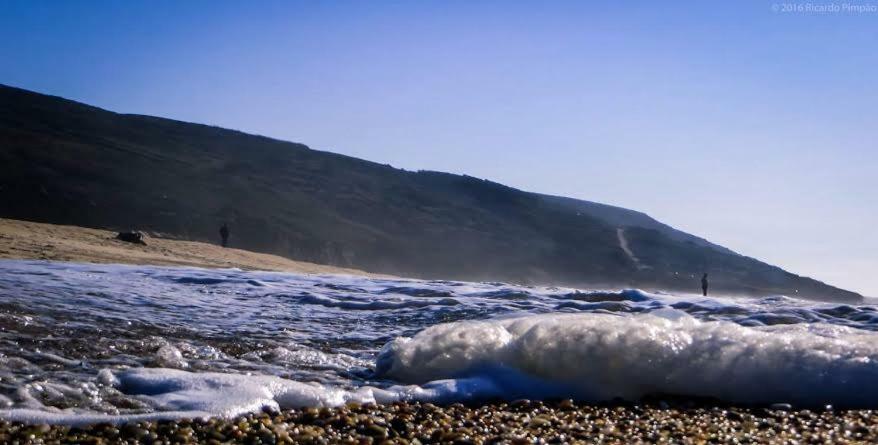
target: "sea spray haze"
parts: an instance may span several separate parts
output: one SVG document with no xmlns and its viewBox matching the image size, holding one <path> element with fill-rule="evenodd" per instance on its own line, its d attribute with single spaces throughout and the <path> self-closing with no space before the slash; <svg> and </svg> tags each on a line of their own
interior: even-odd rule
<svg viewBox="0 0 878 445">
<path fill-rule="evenodd" d="M 490 283 L 388 279 L 335 275 L 298 275 L 284 273 L 2 260 L 0 264 L 3 340 L 0 344 L 4 419 L 73 424 L 101 421 L 234 415 L 267 407 L 336 406 L 350 401 L 387 403 L 396 400 L 447 402 L 521 398 L 573 398 L 593 402 L 619 398 L 634 400 L 653 394 L 705 397 L 733 403 L 791 403 L 797 406 L 875 407 L 878 370 L 878 313 L 874 306 L 817 303 L 780 296 L 729 298 L 623 290 L 583 290 Z"/>
</svg>

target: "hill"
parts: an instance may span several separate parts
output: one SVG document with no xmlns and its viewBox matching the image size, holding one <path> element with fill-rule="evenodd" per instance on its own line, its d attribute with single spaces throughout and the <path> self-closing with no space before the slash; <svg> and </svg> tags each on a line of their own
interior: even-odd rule
<svg viewBox="0 0 878 445">
<path fill-rule="evenodd" d="M 295 259 L 396 275 L 429 278 L 504 281 L 541 284 L 628 286 L 698 291 L 700 272 L 710 271 L 712 288 L 723 293 L 786 294 L 842 301 L 859 301 L 862 296 L 775 268 L 665 225 L 639 212 L 584 201 L 531 193 L 473 177 L 427 171 L 413 172 L 337 154 L 310 149 L 304 145 L 203 125 L 147 116 L 120 114 L 56 97 L 0 85 L 0 217 L 110 229 L 138 228 L 185 240 L 216 242 L 218 225 L 227 221 L 232 229 L 231 245 Z"/>
</svg>

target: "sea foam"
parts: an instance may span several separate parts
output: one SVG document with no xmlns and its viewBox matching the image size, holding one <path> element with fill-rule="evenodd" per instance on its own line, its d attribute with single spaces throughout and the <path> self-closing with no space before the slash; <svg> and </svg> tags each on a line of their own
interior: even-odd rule
<svg viewBox="0 0 878 445">
<path fill-rule="evenodd" d="M 405 399 L 438 402 L 528 398 L 575 398 L 583 401 L 634 400 L 651 395 L 711 397 L 727 402 L 748 404 L 789 403 L 800 406 L 878 407 L 878 306 L 805 301 L 781 296 L 730 298 L 636 290 L 581 290 L 559 287 L 536 287 L 499 283 L 476 283 L 223 270 L 0 260 L 0 322 L 4 327 L 4 342 L 0 342 L 0 419 L 72 424 L 189 417 L 232 416 L 253 410 L 339 405 L 350 401 L 384 403 Z"/>
<path fill-rule="evenodd" d="M 411 401 L 447 402 L 500 399 L 569 397 L 590 402 L 621 398 L 635 401 L 650 394 L 707 397 L 747 404 L 789 403 L 799 406 L 873 407 L 878 399 L 878 349 L 869 333 L 832 325 L 800 325 L 751 328 L 727 322 L 701 322 L 680 311 L 668 310 L 655 314 L 624 316 L 597 314 L 542 315 L 495 321 L 472 321 L 435 325 L 410 338 L 400 337 L 387 344 L 376 359 L 375 375 L 406 383 L 382 387 L 366 386 L 350 389 L 271 376 L 186 371 L 163 368 L 135 368 L 114 372 L 104 371 L 103 379 L 123 393 L 149 402 L 152 413 L 107 415 L 70 410 L 22 409 L 0 410 L 0 419 L 71 424 L 193 417 L 230 417 L 267 408 L 272 410 L 303 407 L 332 407 L 351 402 L 368 403 Z"/>
<path fill-rule="evenodd" d="M 479 376 L 488 379 L 503 376 L 494 383 L 505 393 L 519 397 L 561 396 L 594 401 L 618 398 L 636 400 L 647 395 L 668 394 L 716 398 L 738 403 L 764 403 L 783 402 L 811 406 L 830 404 L 842 406 L 870 407 L 878 404 L 878 346 L 872 333 L 826 324 L 802 324 L 765 327 L 746 327 L 724 321 L 700 321 L 680 311 L 666 309 L 657 312 L 627 316 L 596 314 L 541 315 L 494 321 L 472 321 L 431 326 L 411 338 L 398 338 L 386 345 L 377 359 L 377 373 L 398 381 L 417 384 L 437 379 Z M 531 379 L 527 384 L 509 377 L 510 373 Z M 533 379 L 545 384 L 533 386 Z"/>
<path fill-rule="evenodd" d="M 0 410 L 0 418 L 10 421 L 75 425 L 98 423 L 124 423 L 133 421 L 220 417 L 229 418 L 251 412 L 307 407 L 335 407 L 350 403 L 389 403 L 395 401 L 424 401 L 445 402 L 490 397 L 500 397 L 503 392 L 488 379 L 478 377 L 437 381 L 422 385 L 396 385 L 385 388 L 367 386 L 349 389 L 309 382 L 301 382 L 268 375 L 250 375 L 204 372 L 198 373 L 166 368 L 134 368 L 114 373 L 105 370 L 102 377 L 122 392 L 147 402 L 153 411 L 148 413 L 110 414 L 71 409 L 62 410 L 43 407 L 20 408 Z"/>
</svg>

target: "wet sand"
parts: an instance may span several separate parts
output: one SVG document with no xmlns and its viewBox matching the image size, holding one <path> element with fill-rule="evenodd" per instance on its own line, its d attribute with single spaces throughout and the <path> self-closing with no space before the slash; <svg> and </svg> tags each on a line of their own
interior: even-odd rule
<svg viewBox="0 0 878 445">
<path fill-rule="evenodd" d="M 214 268 L 238 268 L 248 270 L 280 271 L 298 273 L 328 274 L 377 275 L 358 270 L 292 260 L 274 255 L 258 253 L 234 248 L 223 248 L 216 244 L 149 237 L 145 246 L 116 240 L 116 232 L 79 227 L 39 223 L 0 218 L 0 259 L 30 259 L 78 262 L 199 267 Z"/>
</svg>

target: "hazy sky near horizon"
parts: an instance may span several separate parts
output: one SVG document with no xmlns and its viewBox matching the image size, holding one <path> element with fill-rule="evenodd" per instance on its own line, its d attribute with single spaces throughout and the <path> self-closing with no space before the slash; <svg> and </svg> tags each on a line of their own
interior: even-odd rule
<svg viewBox="0 0 878 445">
<path fill-rule="evenodd" d="M 499 1 L 395 2 L 225 2 L 221 1 L 153 2 L 42 2 L 0 1 L 0 83 L 57 95 L 120 112 L 148 114 L 239 129 L 409 169 L 426 169 L 468 174 L 528 190 L 592 200 L 643 211 L 668 224 L 797 273 L 878 298 L 878 50 L 878 1 L 790 2 L 795 5 L 823 5 L 827 11 L 783 12 L 783 2 L 503 2 Z M 858 13 L 842 6 L 851 4 L 867 7 Z"/>
</svg>

